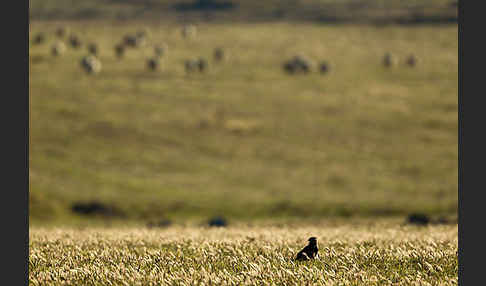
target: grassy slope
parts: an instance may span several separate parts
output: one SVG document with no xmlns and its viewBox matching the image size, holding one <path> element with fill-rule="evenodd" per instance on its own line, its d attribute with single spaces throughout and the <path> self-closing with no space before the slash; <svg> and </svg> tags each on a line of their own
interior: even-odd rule
<svg viewBox="0 0 486 286">
<path fill-rule="evenodd" d="M 457 285 L 458 262 L 457 255 L 457 226 L 439 226 L 422 228 L 387 225 L 345 225 L 336 226 L 309 226 L 290 228 L 266 227 L 249 228 L 245 227 L 224 229 L 188 228 L 171 228 L 164 230 L 151 230 L 135 228 L 103 229 L 92 228 L 88 230 L 32 228 L 30 232 L 29 249 L 29 285 L 99 284 L 122 285 L 199 285 L 202 281 L 206 285 L 224 285 L 233 283 L 241 285 L 260 285 L 274 283 L 278 285 L 389 285 Z M 316 261 L 297 263 L 290 260 L 306 243 L 306 238 L 315 235 L 318 239 L 320 257 Z"/>
<path fill-rule="evenodd" d="M 70 203 L 76 200 L 97 199 L 121 207 L 130 218 L 203 216 L 219 213 L 232 217 L 240 217 L 402 214 L 413 210 L 456 213 L 457 200 L 457 26 L 419 27 L 322 26 L 307 24 L 277 24 L 200 25 L 197 39 L 181 39 L 179 26 L 170 24 L 147 26 L 151 32 L 150 43 L 167 41 L 170 50 L 161 71 L 154 73 L 146 72 L 144 59 L 152 54 L 150 47 L 129 51 L 125 60 L 116 61 L 112 47 L 126 33 L 142 27 L 141 23 L 114 23 L 106 22 L 67 22 L 68 27 L 84 39 L 97 41 L 101 46 L 102 73 L 94 78 L 82 73 L 78 62 L 85 51 L 68 50 L 65 56 L 56 59 L 49 56 L 49 45 L 30 47 L 30 215 L 33 220 L 48 217 L 67 217 Z M 316 60 L 328 60 L 333 68 L 329 75 L 288 76 L 281 72 L 281 62 L 299 51 Z M 231 57 L 226 63 L 219 65 L 211 63 L 208 74 L 186 76 L 183 67 L 183 59 L 201 56 L 210 57 L 215 46 L 223 46 Z M 401 60 L 397 67 L 387 71 L 379 64 L 385 51 L 393 52 Z M 40 30 L 49 32 L 51 42 L 56 24 L 47 22 L 31 22 L 31 35 Z M 405 56 L 413 52 L 421 59 L 415 70 L 402 64 Z M 240 134 L 233 131 L 239 126 L 245 130 Z M 205 129 L 199 125 L 204 121 L 210 124 Z"/>
</svg>

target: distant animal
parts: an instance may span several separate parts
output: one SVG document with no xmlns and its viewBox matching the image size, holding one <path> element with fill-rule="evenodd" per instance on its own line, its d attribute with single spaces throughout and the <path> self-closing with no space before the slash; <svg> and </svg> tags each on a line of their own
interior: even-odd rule
<svg viewBox="0 0 486 286">
<path fill-rule="evenodd" d="M 125 35 L 123 38 L 123 44 L 128 47 L 132 47 L 136 45 L 137 38 L 135 36 L 131 35 Z"/>
<path fill-rule="evenodd" d="M 44 43 L 46 38 L 44 33 L 39 33 L 34 37 L 33 42 L 35 44 L 40 44 Z"/>
<path fill-rule="evenodd" d="M 59 41 L 60 42 L 56 42 L 51 48 L 51 54 L 54 56 L 59 56 L 63 54 L 65 52 L 66 48 L 65 44 L 64 43 Z"/>
<path fill-rule="evenodd" d="M 386 67 L 390 67 L 394 65 L 394 59 L 392 55 L 390 55 L 392 54 L 388 52 L 386 53 L 385 54 L 383 58 L 383 65 Z"/>
<path fill-rule="evenodd" d="M 286 72 L 291 74 L 300 73 L 298 72 L 307 73 L 311 71 L 314 64 L 311 60 L 306 57 L 299 55 L 297 55 L 292 58 L 284 63 L 283 67 Z"/>
<path fill-rule="evenodd" d="M 290 62 L 285 62 L 287 63 L 284 63 L 283 67 L 286 72 L 290 74 L 291 74 L 295 73 L 297 69 L 294 63 Z"/>
<path fill-rule="evenodd" d="M 95 43 L 91 43 L 88 45 L 88 49 L 89 53 L 96 56 L 98 53 L 98 45 Z"/>
<path fill-rule="evenodd" d="M 320 73 L 323 74 L 328 73 L 330 69 L 329 66 L 330 65 L 326 62 L 324 61 L 320 63 L 319 68 Z"/>
<path fill-rule="evenodd" d="M 304 247 L 301 251 L 299 251 L 294 260 L 299 261 L 304 261 L 317 258 L 318 256 L 317 238 L 315 237 L 311 237 L 307 240 L 309 241 L 308 245 Z"/>
<path fill-rule="evenodd" d="M 115 51 L 116 55 L 118 58 L 122 58 L 124 56 L 125 48 L 123 44 L 122 43 L 115 45 Z"/>
<path fill-rule="evenodd" d="M 198 58 L 200 59 L 194 59 L 186 60 L 184 63 L 186 72 L 191 72 L 196 71 L 203 72 L 208 68 L 208 64 L 207 60 L 203 58 Z"/>
<path fill-rule="evenodd" d="M 203 72 L 207 69 L 208 65 L 207 60 L 203 59 L 205 58 L 200 58 L 199 60 L 198 58 L 197 64 L 200 72 Z"/>
<path fill-rule="evenodd" d="M 158 69 L 160 65 L 160 60 L 157 58 L 151 58 L 147 60 L 147 66 L 150 70 L 154 71 Z"/>
<path fill-rule="evenodd" d="M 133 35 L 126 35 L 123 39 L 124 45 L 128 47 L 131 47 L 136 48 L 142 46 L 145 42 L 145 37 L 141 36 Z"/>
<path fill-rule="evenodd" d="M 63 38 L 66 34 L 66 28 L 64 27 L 58 27 L 55 32 L 56 36 L 60 38 Z"/>
<path fill-rule="evenodd" d="M 76 35 L 71 35 L 69 38 L 69 42 L 71 46 L 72 47 L 76 49 L 80 47 L 81 47 L 82 44 L 78 36 Z"/>
<path fill-rule="evenodd" d="M 218 48 L 215 49 L 213 54 L 215 61 L 220 61 L 224 60 L 225 55 L 223 49 L 218 47 Z"/>
<path fill-rule="evenodd" d="M 102 67 L 101 63 L 95 56 L 91 55 L 88 56 L 84 57 L 83 57 L 81 61 L 81 67 L 89 74 L 95 74 L 100 72 Z"/>
<path fill-rule="evenodd" d="M 406 64 L 411 67 L 414 67 L 415 66 L 417 62 L 417 58 L 412 54 L 408 56 L 406 60 Z"/>
</svg>

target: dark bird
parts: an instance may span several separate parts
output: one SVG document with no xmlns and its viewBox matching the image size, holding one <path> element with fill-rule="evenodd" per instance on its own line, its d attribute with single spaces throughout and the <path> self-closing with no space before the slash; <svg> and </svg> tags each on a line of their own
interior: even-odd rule
<svg viewBox="0 0 486 286">
<path fill-rule="evenodd" d="M 299 261 L 303 261 L 312 259 L 316 258 L 318 254 L 317 239 L 316 237 L 312 237 L 308 239 L 309 242 L 307 246 L 306 246 L 299 252 L 295 258 L 295 260 Z"/>
</svg>

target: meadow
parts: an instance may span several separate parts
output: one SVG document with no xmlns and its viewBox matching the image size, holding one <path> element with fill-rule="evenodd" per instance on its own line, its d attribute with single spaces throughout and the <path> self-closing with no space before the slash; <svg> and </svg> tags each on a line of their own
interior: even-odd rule
<svg viewBox="0 0 486 286">
<path fill-rule="evenodd" d="M 154 218 L 186 219 L 195 218 L 205 219 L 216 214 L 239 219 L 339 216 L 402 216 L 415 211 L 436 215 L 457 213 L 458 56 L 457 25 L 421 26 L 324 25 L 303 23 L 231 24 L 198 24 L 196 38 L 182 38 L 180 24 L 163 23 L 100 21 L 30 21 L 30 40 L 41 30 L 48 36 L 45 44 L 29 46 L 30 125 L 29 166 L 30 221 L 35 224 L 51 221 L 69 221 L 78 217 L 71 212 L 73 202 L 96 200 L 117 209 L 124 219 L 143 221 Z M 331 70 L 324 76 L 315 71 L 305 75 L 288 75 L 282 69 L 282 63 L 297 54 L 303 54 L 317 63 L 326 60 Z M 53 31 L 63 25 L 81 38 L 85 45 L 79 49 L 69 48 L 63 56 L 55 57 L 50 54 L 50 46 L 57 40 Z M 143 29 L 148 32 L 146 46 L 128 50 L 122 60 L 116 59 L 114 47 L 124 35 Z M 80 67 L 81 56 L 87 55 L 86 45 L 89 41 L 98 43 L 102 71 L 95 75 L 87 75 Z M 169 48 L 158 71 L 149 71 L 146 66 L 147 59 L 153 55 L 153 44 L 166 43 Z M 183 60 L 205 57 L 209 63 L 207 72 L 186 74 Z M 216 47 L 222 47 L 228 57 L 223 63 L 215 63 L 211 55 Z M 397 61 L 392 68 L 384 68 L 381 58 L 389 51 Z M 412 53 L 420 60 L 414 68 L 405 65 L 405 58 Z"/>
<path fill-rule="evenodd" d="M 30 0 L 29 65 L 29 285 L 456 285 L 458 272 L 457 205 L 458 187 L 458 27 L 451 19 L 458 1 L 439 0 L 419 1 L 378 0 L 234 1 L 238 8 L 226 11 L 180 11 L 173 5 L 190 1 L 90 1 Z M 315 66 L 311 73 L 290 75 L 283 70 L 283 63 L 296 55 L 304 55 L 317 65 L 324 60 L 330 65 L 327 73 L 321 75 Z M 81 59 L 88 54 L 87 43 L 97 43 L 102 67 L 98 74 L 88 74 L 81 68 Z M 125 35 L 146 31 L 145 45 L 128 49 L 120 60 L 113 49 Z M 313 261 L 297 262 L 291 260 L 312 235 L 317 237 L 321 257 Z M 432 223 L 422 227 L 405 223 L 405 217 L 412 212 L 451 219 L 446 223 Z M 93 215 L 74 213 L 73 205 L 95 201 L 110 210 Z M 154 45 L 168 44 L 158 71 L 147 70 L 147 60 L 154 56 Z M 185 60 L 205 58 L 209 68 L 204 72 L 185 72 Z M 228 220 L 228 227 L 208 227 L 207 219 L 218 214 Z M 181 35 L 182 25 L 195 21 L 197 35 L 186 38 Z M 67 44 L 66 53 L 56 57 L 51 54 L 51 46 L 60 40 Z M 68 35 L 77 34 L 83 43 L 77 50 L 69 46 Z M 227 57 L 219 63 L 212 58 L 215 48 L 222 48 Z M 389 68 L 382 66 L 385 53 L 391 53 L 395 63 Z M 69 33 L 61 39 L 54 34 L 58 27 L 65 27 Z M 45 33 L 46 41 L 40 45 L 33 42 L 39 32 Z M 418 60 L 414 67 L 407 66 L 406 59 L 413 54 Z M 413 25 L 395 25 L 404 21 L 413 21 Z"/>
<path fill-rule="evenodd" d="M 313 225 L 286 227 L 268 226 L 252 227 L 241 225 L 234 228 L 175 227 L 166 229 L 126 228 L 54 228 L 34 227 L 30 229 L 29 285 L 457 285 L 458 262 L 457 257 L 457 226 L 430 226 L 426 227 L 402 226 L 388 222 L 368 224 Z M 298 262 L 291 260 L 311 236 L 317 236 L 320 256 L 317 260 Z"/>
</svg>

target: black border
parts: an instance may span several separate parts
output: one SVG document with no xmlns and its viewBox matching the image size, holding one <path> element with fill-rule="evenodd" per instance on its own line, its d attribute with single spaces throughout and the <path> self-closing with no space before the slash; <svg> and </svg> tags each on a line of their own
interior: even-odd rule
<svg viewBox="0 0 486 286">
<path fill-rule="evenodd" d="M 2 173 L 2 217 L 7 224 L 3 226 L 2 235 L 2 253 L 4 262 L 2 268 L 2 284 L 9 285 L 28 285 L 29 228 L 28 198 L 29 180 L 28 162 L 29 144 L 29 80 L 28 76 L 29 64 L 29 1 L 14 1 L 4 8 L 3 29 L 4 40 L 2 46 L 4 63 L 2 77 L 2 109 L 1 123 L 3 128 L 2 137 L 3 168 Z"/>
<path fill-rule="evenodd" d="M 482 167 L 484 163 L 486 141 L 481 133 L 484 129 L 484 122 L 485 106 L 479 102 L 484 95 L 484 73 L 483 62 L 486 45 L 481 37 L 484 24 L 482 20 L 484 16 L 480 5 L 481 1 L 474 1 L 460 0 L 458 10 L 458 54 L 459 67 L 458 80 L 458 121 L 459 125 L 458 140 L 459 155 L 458 166 L 458 201 L 459 205 L 458 212 L 458 285 L 484 285 L 484 257 L 483 253 L 484 245 L 484 238 L 481 230 L 484 225 L 484 201 L 480 196 L 484 186 L 484 171 Z M 466 20 L 465 15 L 465 2 L 468 6 L 468 26 L 470 38 L 469 45 L 465 45 Z M 469 125 L 468 139 L 464 141 L 464 122 L 466 118 Z M 467 76 L 467 85 L 465 84 L 464 77 L 465 66 L 470 67 Z M 466 65 L 464 47 L 467 47 L 469 61 Z M 466 162 L 468 165 L 467 180 L 464 180 Z M 465 108 L 466 104 L 468 112 L 466 116 Z"/>
</svg>

